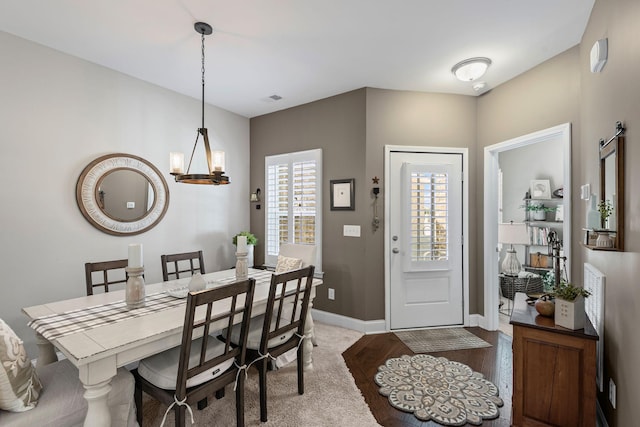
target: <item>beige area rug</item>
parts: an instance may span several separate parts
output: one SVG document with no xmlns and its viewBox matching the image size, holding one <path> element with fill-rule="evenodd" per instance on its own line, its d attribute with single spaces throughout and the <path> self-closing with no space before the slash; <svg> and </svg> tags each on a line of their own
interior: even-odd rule
<svg viewBox="0 0 640 427">
<path fill-rule="evenodd" d="M 245 384 L 245 426 L 310 427 L 324 427 L 328 426 L 353 427 L 379 426 L 369 409 L 342 357 L 342 353 L 362 336 L 360 332 L 319 323 L 315 323 L 315 330 L 318 347 L 314 347 L 313 356 L 314 367 L 312 371 L 305 371 L 305 393 L 298 396 L 296 366 L 295 361 L 277 371 L 269 372 L 267 376 L 268 386 L 268 423 L 259 423 L 259 399 L 257 370 L 251 368 Z M 232 386 L 226 386 L 225 398 L 218 400 L 210 396 L 208 407 L 201 411 L 194 408 L 194 418 L 197 426 L 236 426 L 235 405 L 235 393 Z M 160 425 L 166 407 L 144 395 L 144 412 L 143 427 Z M 174 426 L 175 415 L 171 411 L 164 426 Z M 190 420 L 188 416 L 187 427 Z"/>
<path fill-rule="evenodd" d="M 493 419 L 499 416 L 498 406 L 503 406 L 503 401 L 498 396 L 498 389 L 494 384 L 484 378 L 482 374 L 471 370 L 467 365 L 444 358 L 421 354 L 411 356 L 405 355 L 401 357 L 387 360 L 384 365 L 380 366 L 373 380 L 381 387 L 378 392 L 387 398 L 392 406 L 402 411 L 414 413 L 415 417 L 422 421 L 432 421 L 449 426 L 461 426 L 467 424 L 481 425 L 484 419 Z"/>
<path fill-rule="evenodd" d="M 444 351 L 491 347 L 492 345 L 473 334 L 462 328 L 447 328 L 443 329 L 433 329 L 419 330 L 399 331 L 394 334 L 401 340 L 415 353 L 430 353 Z"/>
</svg>

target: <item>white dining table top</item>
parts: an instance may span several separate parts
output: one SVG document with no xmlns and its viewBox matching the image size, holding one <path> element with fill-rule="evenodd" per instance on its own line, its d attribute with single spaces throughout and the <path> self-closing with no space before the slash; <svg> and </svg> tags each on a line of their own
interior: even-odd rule
<svg viewBox="0 0 640 427">
<path fill-rule="evenodd" d="M 166 309 L 126 319 L 52 339 L 51 342 L 77 366 L 88 364 L 105 358 L 116 357 L 116 366 L 122 366 L 180 344 L 185 314 L 186 298 L 185 303 Z M 59 301 L 23 308 L 23 312 L 32 320 L 37 318 L 124 300 L 124 290 L 120 290 Z M 256 277 L 256 285 L 252 316 L 263 313 L 266 305 L 271 275 L 264 270 L 249 269 L 249 277 Z M 190 278 L 181 279 L 145 285 L 145 295 L 163 292 L 188 285 Z M 203 274 L 208 288 L 232 282 L 235 277 L 235 269 Z M 313 287 L 322 283 L 321 279 L 313 279 Z"/>
</svg>

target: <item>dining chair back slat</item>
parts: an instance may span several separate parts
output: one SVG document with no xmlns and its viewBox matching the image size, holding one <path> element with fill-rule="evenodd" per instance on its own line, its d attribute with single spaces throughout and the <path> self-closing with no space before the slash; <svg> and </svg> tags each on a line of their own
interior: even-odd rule
<svg viewBox="0 0 640 427">
<path fill-rule="evenodd" d="M 110 286 L 126 283 L 128 276 L 125 270 L 128 264 L 128 259 L 122 259 L 120 260 L 108 261 L 89 263 L 85 263 L 85 268 L 86 290 L 88 296 L 93 295 L 95 287 L 96 288 L 102 287 L 104 292 L 110 292 Z M 99 272 L 102 273 L 101 275 L 95 274 Z M 99 278 L 95 277 L 97 276 L 102 276 Z"/>
<path fill-rule="evenodd" d="M 161 262 L 163 278 L 163 281 L 166 281 L 179 278 L 187 273 L 191 276 L 198 272 L 205 275 L 205 270 L 203 257 L 203 253 L 200 249 L 200 251 L 163 255 L 161 255 Z"/>
</svg>

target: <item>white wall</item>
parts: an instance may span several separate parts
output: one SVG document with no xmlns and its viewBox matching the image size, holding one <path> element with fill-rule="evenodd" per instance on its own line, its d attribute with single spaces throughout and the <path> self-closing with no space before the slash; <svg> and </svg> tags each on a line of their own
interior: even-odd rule
<svg viewBox="0 0 640 427">
<path fill-rule="evenodd" d="M 526 218 L 526 212 L 523 208 L 525 193 L 530 190 L 530 180 L 549 179 L 552 192 L 563 186 L 563 148 L 561 139 L 551 139 L 549 140 L 499 153 L 499 163 L 503 176 L 502 194 L 503 204 L 503 222 L 523 222 Z M 524 246 L 515 245 L 518 259 L 523 265 L 529 263 L 524 256 Z M 500 257 L 500 263 L 504 257 L 504 247 Z M 545 248 L 534 247 L 534 251 L 540 251 Z M 554 218 L 554 214 L 547 214 L 548 219 Z M 556 227 L 556 231 L 562 232 L 562 227 Z"/>
<path fill-rule="evenodd" d="M 144 244 L 145 276 L 148 284 L 161 280 L 160 254 L 203 249 L 207 271 L 232 267 L 235 262 L 231 238 L 238 232 L 249 228 L 249 119 L 207 104 L 205 119 L 213 148 L 225 149 L 226 168 L 232 184 L 225 186 L 196 186 L 175 183 L 167 172 L 169 151 L 183 151 L 188 160 L 201 118 L 200 101 L 158 87 L 114 71 L 4 33 L 0 31 L 0 95 L 0 156 L 4 178 L 0 190 L 0 316 L 26 341 L 29 358 L 38 356 L 33 333 L 28 326 L 20 308 L 52 301 L 85 295 L 84 262 L 127 258 L 127 244 L 135 242 Z M 162 172 L 169 185 L 170 199 L 168 211 L 162 221 L 153 229 L 137 236 L 123 237 L 109 235 L 97 230 L 84 219 L 75 201 L 75 187 L 79 174 L 90 161 L 101 155 L 118 152 L 133 154 L 147 159 Z M 193 160 L 205 170 L 203 157 Z M 198 151 L 202 155 L 204 150 L 200 144 Z"/>
</svg>

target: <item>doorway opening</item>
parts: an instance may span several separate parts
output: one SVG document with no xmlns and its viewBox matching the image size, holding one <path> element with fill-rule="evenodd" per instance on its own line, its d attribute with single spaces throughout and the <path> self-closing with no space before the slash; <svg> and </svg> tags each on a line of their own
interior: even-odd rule
<svg viewBox="0 0 640 427">
<path fill-rule="evenodd" d="M 571 250 L 571 129 L 570 122 L 557 126 L 522 136 L 489 146 L 484 148 L 484 223 L 483 227 L 484 245 L 484 316 L 481 320 L 481 326 L 489 330 L 497 330 L 499 325 L 499 314 L 500 292 L 499 279 L 498 224 L 500 219 L 499 202 L 500 193 L 499 188 L 499 154 L 515 149 L 552 140 L 558 140 L 562 146 L 563 184 L 563 199 L 569 202 L 563 204 L 563 215 L 562 232 L 564 244 L 564 254 L 567 258 L 565 271 L 570 272 Z"/>
</svg>

